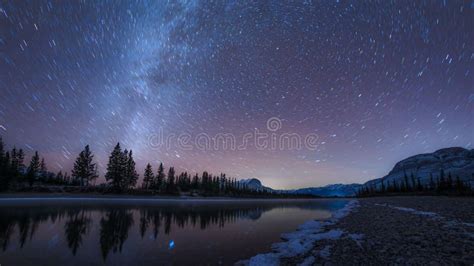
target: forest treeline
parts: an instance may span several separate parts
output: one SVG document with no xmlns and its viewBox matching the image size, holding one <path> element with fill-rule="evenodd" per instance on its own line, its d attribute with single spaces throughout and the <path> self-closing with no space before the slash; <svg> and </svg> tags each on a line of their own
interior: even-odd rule
<svg viewBox="0 0 474 266">
<path fill-rule="evenodd" d="M 453 195 L 468 196 L 466 195 L 474 196 L 474 189 L 469 182 L 461 180 L 459 176 L 453 177 L 450 172 L 446 175 L 445 171 L 442 168 L 436 178 L 431 172 L 429 182 L 422 182 L 420 178 L 416 177 L 412 172 L 409 177 L 405 172 L 402 180 L 398 181 L 394 180 L 390 181 L 381 179 L 380 184 L 365 185 L 358 191 L 357 196 L 360 197 L 379 196 L 388 195 L 411 194 L 432 195 Z M 471 179 L 474 180 L 474 173 Z"/>
<path fill-rule="evenodd" d="M 192 195 L 213 196 L 263 196 L 286 197 L 307 197 L 307 195 L 295 195 L 263 190 L 252 190 L 245 184 L 238 181 L 234 178 L 228 178 L 226 174 L 214 175 L 206 171 L 200 174 L 184 172 L 177 173 L 174 167 L 165 168 L 161 162 L 155 171 L 149 162 L 144 170 L 142 182 L 138 182 L 140 176 L 136 168 L 132 150 L 122 149 L 118 142 L 110 154 L 105 175 L 106 184 L 96 185 L 96 181 L 99 176 L 93 153 L 88 145 L 81 151 L 75 160 L 73 168 L 70 174 L 62 171 L 55 173 L 48 171 L 45 161 L 36 150 L 29 162 L 25 164 L 25 154 L 23 150 L 15 148 L 6 151 L 2 138 L 0 136 L 0 191 L 36 191 L 43 186 L 44 192 L 49 190 L 44 186 L 65 186 L 69 191 L 140 194 L 156 194 L 173 195 L 185 193 Z"/>
</svg>

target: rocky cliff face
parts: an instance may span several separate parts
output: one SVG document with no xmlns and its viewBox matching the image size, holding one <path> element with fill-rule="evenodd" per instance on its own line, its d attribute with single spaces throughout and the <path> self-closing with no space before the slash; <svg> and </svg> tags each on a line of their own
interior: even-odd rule
<svg viewBox="0 0 474 266">
<path fill-rule="evenodd" d="M 402 182 L 405 174 L 409 177 L 413 174 L 414 178 L 419 178 L 422 184 L 428 184 L 430 181 L 430 175 L 432 174 L 434 179 L 438 178 L 442 169 L 446 175 L 451 174 L 453 179 L 458 176 L 461 180 L 470 182 L 474 185 L 474 149 L 470 150 L 458 147 L 441 149 L 433 153 L 421 154 L 413 156 L 398 162 L 388 174 L 382 178 L 371 180 L 363 184 L 378 187 L 381 185 L 381 180 L 388 183 L 394 181 L 398 183 Z"/>
<path fill-rule="evenodd" d="M 254 178 L 251 178 L 247 179 L 239 180 L 239 182 L 241 185 L 245 185 L 247 189 L 257 191 L 265 191 L 269 192 L 274 190 L 270 188 L 263 186 L 259 179 Z"/>
</svg>

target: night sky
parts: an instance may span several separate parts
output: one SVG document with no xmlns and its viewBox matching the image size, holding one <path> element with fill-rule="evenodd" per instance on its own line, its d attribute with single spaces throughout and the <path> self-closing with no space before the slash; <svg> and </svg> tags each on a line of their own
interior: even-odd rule
<svg viewBox="0 0 474 266">
<path fill-rule="evenodd" d="M 89 143 L 103 175 L 110 151 L 118 141 L 126 148 L 133 150 L 140 174 L 147 161 L 156 169 L 160 161 L 179 170 L 222 172 L 237 178 L 257 177 L 266 185 L 276 188 L 291 188 L 339 183 L 363 182 L 386 174 L 396 162 L 408 156 L 452 146 L 474 147 L 474 1 L 342 1 L 274 1 L 196 2 L 158 1 L 140 2 L 118 1 L 0 1 L 0 134 L 8 145 L 23 148 L 29 156 L 36 149 L 45 157 L 50 170 L 70 170 L 76 155 Z M 242 150 L 217 149 L 205 150 L 185 150 L 173 145 L 167 147 L 150 144 L 150 137 L 162 130 L 164 135 L 232 133 L 239 138 L 255 129 L 269 133 L 266 122 L 271 118 L 281 119 L 281 126 L 277 133 L 318 134 L 317 149 L 258 149 L 252 146 Z"/>
</svg>

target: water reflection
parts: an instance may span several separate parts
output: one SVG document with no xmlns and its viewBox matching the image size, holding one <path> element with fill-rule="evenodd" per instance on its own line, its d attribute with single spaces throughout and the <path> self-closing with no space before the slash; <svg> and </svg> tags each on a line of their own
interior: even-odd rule
<svg viewBox="0 0 474 266">
<path fill-rule="evenodd" d="M 127 240 L 130 227 L 134 224 L 132 213 L 128 210 L 124 209 L 114 209 L 106 212 L 105 216 L 101 218 L 100 223 L 100 243 L 102 255 L 105 261 L 107 254 L 111 251 L 114 253 L 122 251 L 122 247 L 125 241 Z"/>
<path fill-rule="evenodd" d="M 294 208 L 313 210 L 329 210 L 343 207 L 344 201 L 325 201 L 316 203 L 300 202 L 283 203 L 245 204 L 234 203 L 228 204 L 204 204 L 186 205 L 180 204 L 168 206 L 138 206 L 116 205 L 93 206 L 89 205 L 65 205 L 57 204 L 49 206 L 0 206 L 0 243 L 3 251 L 7 250 L 14 240 L 14 235 L 18 236 L 18 245 L 15 249 L 23 249 L 26 244 L 34 239 L 40 225 L 59 226 L 53 230 L 61 231 L 68 248 L 74 257 L 84 244 L 87 236 L 91 235 L 93 226 L 97 228 L 98 236 L 92 236 L 98 240 L 103 261 L 106 261 L 110 254 L 121 253 L 130 234 L 136 234 L 141 239 L 149 239 L 156 240 L 160 234 L 169 235 L 174 230 L 185 228 L 193 230 L 205 230 L 209 227 L 223 228 L 227 225 L 236 223 L 243 220 L 257 220 L 266 212 L 277 209 Z M 133 226 L 137 231 L 130 231 Z"/>
<path fill-rule="evenodd" d="M 78 249 L 81 245 L 83 241 L 84 236 L 90 231 L 90 227 L 92 224 L 92 220 L 89 214 L 84 210 L 74 210 L 69 212 L 67 216 L 67 220 L 64 226 L 64 230 L 67 241 L 68 246 L 71 250 L 73 255 L 75 255 Z"/>
</svg>

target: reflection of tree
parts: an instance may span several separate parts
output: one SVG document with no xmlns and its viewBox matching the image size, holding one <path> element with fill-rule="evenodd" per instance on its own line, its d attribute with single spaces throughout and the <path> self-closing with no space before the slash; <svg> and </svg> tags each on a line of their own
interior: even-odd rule
<svg viewBox="0 0 474 266">
<path fill-rule="evenodd" d="M 79 211 L 70 212 L 68 215 L 68 219 L 64 226 L 65 228 L 65 233 L 68 245 L 71 250 L 73 255 L 75 255 L 78 249 L 82 243 L 83 238 L 89 230 L 91 223 L 92 225 L 92 220 L 86 216 L 85 210 L 77 210 Z"/>
<path fill-rule="evenodd" d="M 161 228 L 161 219 L 160 212 L 150 212 L 150 214 L 148 215 L 152 216 L 153 220 L 152 218 L 153 227 L 154 225 L 153 235 L 155 239 L 157 238 L 159 231 L 160 226 Z"/>
<path fill-rule="evenodd" d="M 201 208 L 171 208 L 167 207 L 155 208 L 150 207 L 141 209 L 140 212 L 140 234 L 143 238 L 149 227 L 152 227 L 154 239 L 156 239 L 158 235 L 160 227 L 163 225 L 163 234 L 170 234 L 172 231 L 172 227 L 175 226 L 179 228 L 183 228 L 188 226 L 197 227 L 203 230 L 212 225 L 216 225 L 220 227 L 224 227 L 226 223 L 230 223 L 234 222 L 238 219 L 243 218 L 258 219 L 263 212 L 270 208 L 264 208 L 252 206 L 247 207 L 231 208 L 230 209 L 222 208 Z"/>
<path fill-rule="evenodd" d="M 110 206 L 104 207 L 92 206 L 64 205 L 33 207 L 0 207 L 0 245 L 5 251 L 12 239 L 19 239 L 19 246 L 23 247 L 33 236 L 40 226 L 45 223 L 56 224 L 65 218 L 64 232 L 67 243 L 73 255 L 77 253 L 85 238 L 90 233 L 93 220 L 92 211 L 103 213 L 100 223 L 100 232 L 99 239 L 104 261 L 111 250 L 115 253 L 121 251 L 122 247 L 128 236 L 129 229 L 133 224 L 133 212 L 140 215 L 137 231 L 143 238 L 149 229 L 156 240 L 159 233 L 169 234 L 177 228 L 192 228 L 205 230 L 210 226 L 224 227 L 226 224 L 233 223 L 241 219 L 258 220 L 264 212 L 277 208 L 293 208 L 335 210 L 345 205 L 345 201 L 323 201 L 312 203 L 301 201 L 290 201 L 274 202 L 246 203 L 245 202 L 214 204 L 206 205 L 202 204 L 154 206 Z"/>
<path fill-rule="evenodd" d="M 27 240 L 32 240 L 33 237 L 38 227 L 41 222 L 47 220 L 47 216 L 41 215 L 31 217 L 27 214 L 23 214 L 18 221 L 19 235 L 20 243 L 20 247 L 24 246 Z"/>
<path fill-rule="evenodd" d="M 0 216 L 0 243 L 2 247 L 3 251 L 5 251 L 10 241 L 11 235 L 13 232 L 15 224 L 14 220 L 8 219 L 11 217 Z"/>
<path fill-rule="evenodd" d="M 128 232 L 130 228 L 133 223 L 133 218 L 132 213 L 125 209 L 120 208 L 109 210 L 105 215 L 105 217 L 101 218 L 100 225 L 100 242 L 102 254 L 104 261 L 111 249 L 113 253 L 120 252 L 124 243 L 128 237 Z"/>
<path fill-rule="evenodd" d="M 147 219 L 146 214 L 143 209 L 141 210 L 140 211 L 140 232 L 141 238 L 143 238 L 145 234 L 149 224 L 149 219 Z"/>
<path fill-rule="evenodd" d="M 0 208 L 0 242 L 3 250 L 6 250 L 10 242 L 11 236 L 15 230 L 15 225 L 18 229 L 18 237 L 21 249 L 27 242 L 27 241 L 32 239 L 40 224 L 46 221 L 51 217 L 52 220 L 52 213 L 49 208 L 45 208 L 40 211 L 34 211 L 29 208 L 23 208 L 20 207 L 16 208 Z M 55 211 L 55 218 L 61 217 L 65 210 L 60 209 Z"/>
<path fill-rule="evenodd" d="M 28 216 L 24 215 L 18 220 L 19 236 L 20 243 L 20 247 L 23 247 L 26 241 L 27 240 L 31 222 L 31 218 Z"/>
</svg>

